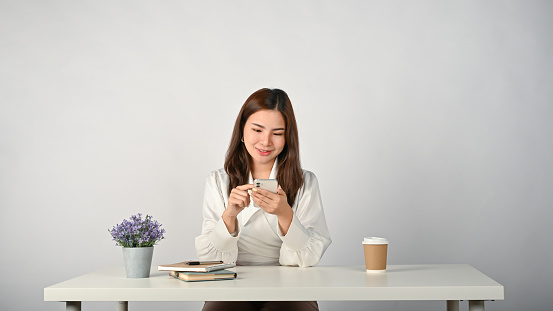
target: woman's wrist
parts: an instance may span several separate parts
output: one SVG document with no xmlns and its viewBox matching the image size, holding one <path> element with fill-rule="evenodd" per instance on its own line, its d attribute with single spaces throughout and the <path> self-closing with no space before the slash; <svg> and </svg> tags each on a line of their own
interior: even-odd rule
<svg viewBox="0 0 553 311">
<path fill-rule="evenodd" d="M 293 212 L 291 208 L 290 208 L 281 214 L 277 215 L 279 228 L 283 235 L 286 235 L 289 229 L 293 219 Z"/>
<path fill-rule="evenodd" d="M 228 211 L 226 209 L 222 216 L 222 219 L 230 235 L 231 234 L 236 232 L 237 222 L 237 217 L 232 215 L 230 215 L 226 212 Z"/>
</svg>

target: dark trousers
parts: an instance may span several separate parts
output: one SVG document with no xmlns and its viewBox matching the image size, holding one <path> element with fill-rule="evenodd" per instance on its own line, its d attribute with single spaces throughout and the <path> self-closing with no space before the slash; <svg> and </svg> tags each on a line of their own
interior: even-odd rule
<svg viewBox="0 0 553 311">
<path fill-rule="evenodd" d="M 317 301 L 285 301 L 263 302 L 235 301 L 206 301 L 202 310 L 203 311 L 274 311 L 319 311 Z"/>
</svg>

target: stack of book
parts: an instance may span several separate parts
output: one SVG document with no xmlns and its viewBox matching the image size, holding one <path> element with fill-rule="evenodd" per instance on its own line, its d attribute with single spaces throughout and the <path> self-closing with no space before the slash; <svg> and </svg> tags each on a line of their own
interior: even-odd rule
<svg viewBox="0 0 553 311">
<path fill-rule="evenodd" d="M 233 279 L 237 277 L 237 273 L 225 269 L 235 267 L 235 263 L 224 263 L 221 261 L 187 261 L 178 263 L 158 266 L 158 271 L 170 271 L 170 276 L 187 282 L 196 281 L 221 280 L 228 279 Z"/>
</svg>

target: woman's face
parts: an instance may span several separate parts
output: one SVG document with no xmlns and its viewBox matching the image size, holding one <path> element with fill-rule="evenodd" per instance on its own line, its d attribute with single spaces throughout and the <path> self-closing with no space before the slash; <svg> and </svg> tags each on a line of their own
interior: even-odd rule
<svg viewBox="0 0 553 311">
<path fill-rule="evenodd" d="M 276 158 L 282 151 L 285 145 L 285 121 L 280 111 L 263 109 L 256 112 L 249 117 L 244 127 L 243 136 L 245 146 L 252 159 L 255 164 L 272 164 Z"/>
</svg>

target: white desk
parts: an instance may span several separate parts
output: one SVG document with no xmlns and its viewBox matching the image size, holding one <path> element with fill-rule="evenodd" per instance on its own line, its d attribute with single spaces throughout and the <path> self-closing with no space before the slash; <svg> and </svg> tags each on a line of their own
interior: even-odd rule
<svg viewBox="0 0 553 311">
<path fill-rule="evenodd" d="M 470 311 L 484 310 L 484 300 L 504 300 L 504 287 L 469 265 L 391 265 L 384 274 L 368 274 L 363 266 L 321 266 L 306 268 L 275 266 L 242 266 L 234 268 L 238 275 L 238 279 L 232 280 L 197 282 L 185 282 L 170 277 L 167 272 L 158 272 L 153 266 L 150 278 L 138 279 L 126 279 L 123 267 L 105 269 L 94 272 L 44 288 L 44 301 L 65 301 L 67 310 L 80 310 L 81 301 L 116 301 L 116 310 L 127 310 L 129 301 L 288 301 L 300 301 L 304 300 L 335 301 L 438 300 L 447 301 L 447 310 L 455 311 L 459 310 L 459 300 L 468 300 Z"/>
</svg>

